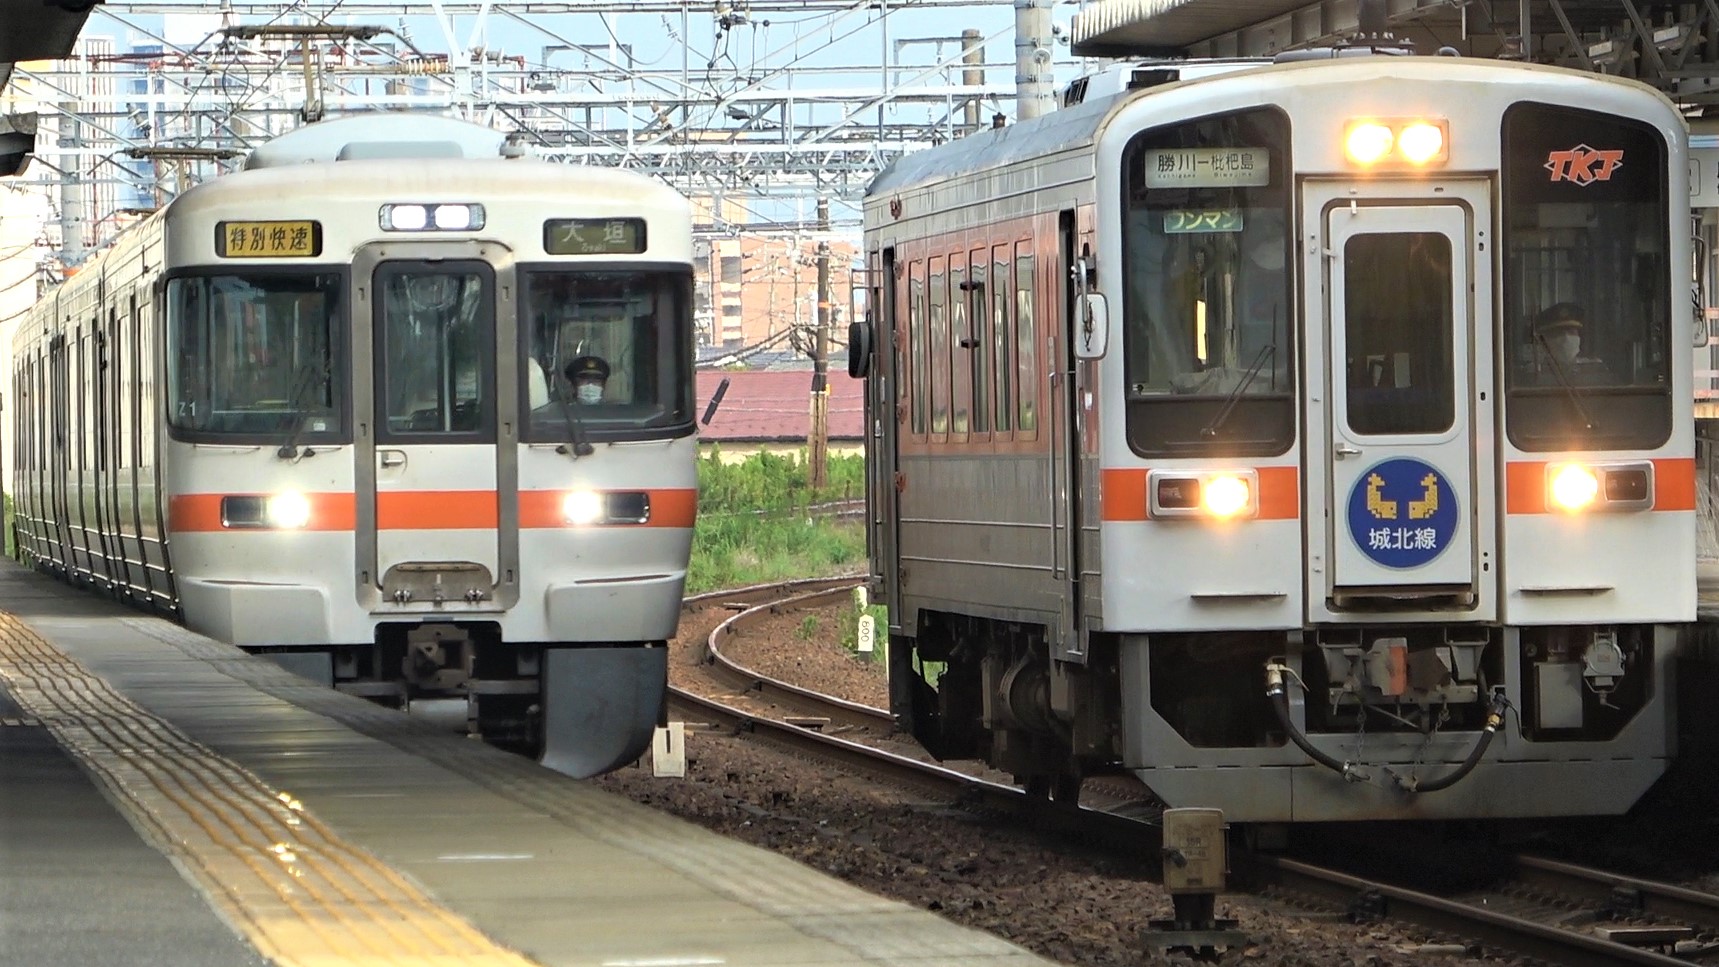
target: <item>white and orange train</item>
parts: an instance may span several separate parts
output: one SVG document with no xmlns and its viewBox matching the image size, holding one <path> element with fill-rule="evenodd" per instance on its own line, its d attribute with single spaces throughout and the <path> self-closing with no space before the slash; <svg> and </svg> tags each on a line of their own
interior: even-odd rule
<svg viewBox="0 0 1719 967">
<path fill-rule="evenodd" d="M 314 124 L 264 144 L 241 170 L 184 193 L 43 299 L 19 325 L 13 347 L 14 487 L 18 549 L 34 566 L 180 618 L 192 629 L 259 653 L 342 689 L 371 696 L 465 695 L 484 735 L 539 748 L 546 763 L 578 776 L 599 773 L 636 758 L 664 716 L 667 641 L 677 624 L 696 506 L 690 207 L 678 193 L 641 175 L 530 160 L 500 133 L 464 121 L 378 114 Z M 599 396 L 573 392 L 574 362 L 607 375 Z"/>
<path fill-rule="evenodd" d="M 1171 805 L 1216 806 L 1241 822 L 1520 817 L 1623 812 L 1658 778 L 1674 750 L 1672 664 L 1678 626 L 1695 618 L 1695 550 L 1687 133 L 1677 109 L 1659 93 L 1629 81 L 1530 65 L 1352 49 L 1300 53 L 1301 62 L 1119 65 L 1074 87 L 1061 110 L 902 159 L 869 187 L 864 224 L 875 314 L 855 327 L 852 369 L 869 379 L 873 578 L 891 611 L 891 701 L 901 723 L 939 757 L 983 759 L 1056 798 L 1076 797 L 1083 775 L 1128 769 Z"/>
</svg>

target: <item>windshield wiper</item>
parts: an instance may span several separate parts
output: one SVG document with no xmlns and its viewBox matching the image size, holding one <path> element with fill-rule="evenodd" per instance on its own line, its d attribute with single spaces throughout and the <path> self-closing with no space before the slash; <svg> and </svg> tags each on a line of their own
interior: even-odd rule
<svg viewBox="0 0 1719 967">
<path fill-rule="evenodd" d="M 1217 433 L 1234 409 L 1242 395 L 1255 379 L 1266 361 L 1275 354 L 1275 343 L 1264 345 L 1237 386 L 1229 393 L 1221 409 L 1201 431 L 1201 436 L 1208 439 L 1215 438 Z"/>
<path fill-rule="evenodd" d="M 300 369 L 295 387 L 290 399 L 290 430 L 283 444 L 277 451 L 277 456 L 282 459 L 296 461 L 300 456 L 297 443 L 308 414 L 310 391 L 320 377 L 326 378 L 327 368 L 308 364 Z M 304 455 L 314 455 L 315 451 L 307 447 Z"/>
<path fill-rule="evenodd" d="M 1592 419 L 1582 405 L 1579 394 L 1557 357 L 1553 352 L 1543 332 L 1536 332 L 1535 338 L 1545 350 L 1556 379 L 1583 423 L 1583 429 L 1590 432 L 1594 429 Z"/>
</svg>

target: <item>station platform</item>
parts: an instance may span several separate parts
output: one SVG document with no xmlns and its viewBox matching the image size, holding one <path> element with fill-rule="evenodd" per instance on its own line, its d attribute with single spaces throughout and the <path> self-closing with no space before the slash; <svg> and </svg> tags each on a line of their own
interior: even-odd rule
<svg viewBox="0 0 1719 967">
<path fill-rule="evenodd" d="M 854 888 L 773 853 L 744 845 L 420 720 L 309 682 L 263 660 L 5 562 L 0 564 L 0 965 L 529 965 L 656 967 L 889 964 L 904 967 L 1024 967 L 1054 963 L 996 938 Z"/>
</svg>

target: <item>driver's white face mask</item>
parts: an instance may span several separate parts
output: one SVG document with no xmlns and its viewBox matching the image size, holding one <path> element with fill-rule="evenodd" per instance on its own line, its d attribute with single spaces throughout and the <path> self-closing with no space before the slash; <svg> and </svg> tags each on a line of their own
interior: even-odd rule
<svg viewBox="0 0 1719 967">
<path fill-rule="evenodd" d="M 1579 351 L 1580 343 L 1580 333 L 1568 330 L 1547 336 L 1547 341 L 1551 354 L 1561 362 L 1567 363 L 1575 360 Z"/>
<path fill-rule="evenodd" d="M 598 383 L 587 382 L 578 386 L 576 391 L 579 402 L 587 404 L 596 404 L 602 402 L 603 387 Z"/>
</svg>

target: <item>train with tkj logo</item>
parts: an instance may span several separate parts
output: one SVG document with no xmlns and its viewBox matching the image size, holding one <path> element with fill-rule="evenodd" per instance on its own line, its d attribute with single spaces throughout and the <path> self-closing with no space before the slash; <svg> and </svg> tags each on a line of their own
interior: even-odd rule
<svg viewBox="0 0 1719 967">
<path fill-rule="evenodd" d="M 505 135 L 468 121 L 378 113 L 309 125 L 259 146 L 239 170 L 184 192 L 43 298 L 16 328 L 10 406 L 17 546 L 24 561 L 259 654 L 341 690 L 395 703 L 421 696 L 465 696 L 474 729 L 488 738 L 536 751 L 548 765 L 583 777 L 635 760 L 665 716 L 667 643 L 677 626 L 696 506 L 690 205 L 676 191 L 640 174 L 535 160 Z"/>
<path fill-rule="evenodd" d="M 1085 776 L 1131 771 L 1171 806 L 1214 806 L 1241 822 L 1487 818 L 1622 813 L 1661 775 L 1674 748 L 1671 672 L 1678 628 L 1696 615 L 1688 137 L 1675 105 L 1643 84 L 1562 69 L 1355 46 L 1258 61 L 1118 63 L 1071 86 L 1056 111 L 900 159 L 868 188 L 864 222 L 871 314 L 853 326 L 850 371 L 868 380 L 872 580 L 890 611 L 890 691 L 897 720 L 938 758 L 982 760 L 1054 799 L 1076 799 Z"/>
</svg>

